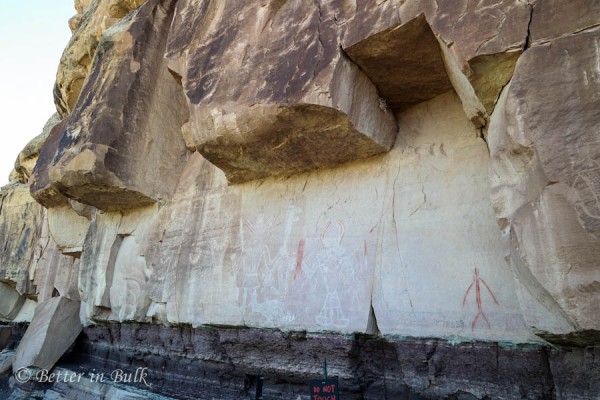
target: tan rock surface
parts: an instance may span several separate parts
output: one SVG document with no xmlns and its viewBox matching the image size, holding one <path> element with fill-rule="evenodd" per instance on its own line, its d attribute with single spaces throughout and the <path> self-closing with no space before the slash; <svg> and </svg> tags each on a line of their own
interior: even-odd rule
<svg viewBox="0 0 600 400">
<path fill-rule="evenodd" d="M 6 302 L 13 303 L 13 298 L 16 303 L 3 311 L 3 318 L 11 320 L 15 317 L 26 297 L 33 299 L 40 302 L 49 299 L 55 294 L 55 290 L 67 293 L 70 298 L 77 298 L 76 294 L 77 282 L 72 282 L 73 257 L 61 254 L 60 250 L 51 234 L 48 217 L 54 211 L 44 209 L 31 197 L 28 186 L 21 184 L 12 184 L 2 188 L 2 193 L 0 213 L 0 242 L 4 244 L 3 251 L 0 255 L 0 272 L 3 285 L 3 297 Z M 77 249 L 62 247 L 68 253 L 77 257 L 82 248 Z M 58 275 L 61 283 L 60 289 L 54 284 Z M 64 225 L 63 230 L 68 232 L 70 237 L 73 232 L 67 229 L 69 225 Z"/>
<path fill-rule="evenodd" d="M 60 115 L 64 118 L 73 110 L 81 92 L 85 80 L 89 74 L 94 54 L 104 32 L 116 23 L 130 11 L 141 5 L 146 0 L 75 0 L 75 8 L 78 14 L 69 22 L 74 33 L 62 56 L 60 61 L 54 93 L 55 104 Z"/>
<path fill-rule="evenodd" d="M 494 160 L 494 207 L 503 227 L 510 231 L 512 261 L 523 291 L 528 291 L 522 301 L 529 304 L 533 299 L 564 321 L 559 324 L 563 330 L 599 329 L 598 308 L 600 301 L 600 267 L 600 208 L 599 195 L 600 151 L 598 109 L 600 105 L 598 93 L 599 81 L 600 31 L 594 30 L 557 39 L 548 44 L 531 47 L 520 59 L 500 114 L 490 130 L 490 146 Z M 557 328 L 550 320 L 526 313 L 526 317 L 536 329 L 551 332 Z"/>
<path fill-rule="evenodd" d="M 26 151 L 12 177 L 18 181 L 3 189 L 0 216 L 1 259 L 0 278 L 7 286 L 6 318 L 30 318 L 33 300 L 46 304 L 82 302 L 81 319 L 86 324 L 128 322 L 248 327 L 315 332 L 356 333 L 531 343 L 543 338 L 593 343 L 600 328 L 598 180 L 600 146 L 598 141 L 599 31 L 591 17 L 572 5 L 506 0 L 477 1 L 389 0 L 310 2 L 254 2 L 197 0 L 97 1 L 76 1 L 81 20 L 62 60 L 57 85 L 63 120 L 50 131 L 40 150 Z M 544 21 L 564 9 L 564 18 L 550 26 Z"/>
<path fill-rule="evenodd" d="M 83 14 L 92 2 L 92 0 L 75 0 L 74 3 L 74 7 L 78 14 Z"/>
<path fill-rule="evenodd" d="M 271 176 L 286 176 L 320 168 L 332 167 L 342 163 L 383 153 L 389 150 L 395 139 L 397 130 L 394 118 L 368 78 L 341 53 L 332 12 L 321 9 L 319 2 L 272 2 L 268 4 L 233 2 L 199 1 L 178 1 L 174 22 L 169 33 L 167 52 L 169 67 L 180 78 L 188 100 L 190 115 L 189 128 L 194 147 L 210 161 L 223 170 L 230 182 L 235 183 Z M 279 34 L 291 26 L 297 32 L 292 36 Z M 189 26 L 199 26 L 203 20 L 202 28 L 191 30 Z M 306 19 L 298 20 L 297 15 L 306 15 Z M 226 30 L 219 28 L 225 25 L 231 27 Z"/>
<path fill-rule="evenodd" d="M 447 336 L 464 336 L 494 339 L 502 337 L 515 341 L 524 340 L 527 330 L 519 310 L 520 306 L 515 296 L 513 279 L 504 260 L 508 249 L 494 223 L 494 213 L 489 201 L 490 188 L 488 178 L 489 157 L 484 141 L 478 139 L 474 128 L 465 116 L 456 95 L 447 94 L 406 111 L 398 116 L 403 140 L 390 154 L 387 196 L 383 208 L 389 217 L 382 220 L 380 252 L 373 293 L 373 307 L 381 333 L 411 336 L 431 336 L 443 332 Z"/>
<path fill-rule="evenodd" d="M 13 371 L 15 372 L 22 368 L 33 367 L 50 370 L 59 359 L 71 345 L 82 330 L 82 326 L 79 320 L 79 314 L 80 302 L 61 297 L 55 297 L 38 305 L 34 316 L 18 346 L 13 363 Z"/>
<path fill-rule="evenodd" d="M 63 206 L 61 207 L 55 207 L 48 209 L 47 216 L 50 234 L 61 252 L 65 254 L 81 254 L 85 237 L 87 233 L 90 222 L 88 218 L 79 215 L 69 206 Z"/>
<path fill-rule="evenodd" d="M 107 210 L 123 209 L 142 206 L 168 199 L 176 184 L 178 175 L 187 153 L 180 131 L 186 117 L 183 95 L 178 85 L 168 72 L 162 56 L 173 9 L 172 3 L 153 0 L 133 11 L 128 18 L 104 33 L 91 68 L 92 74 L 86 85 L 76 108 L 61 127 L 63 132 L 56 132 L 47 147 L 47 153 L 38 165 L 39 174 L 32 187 L 32 194 L 46 206 L 56 206 L 60 197 L 53 194 L 59 192 L 77 201 Z"/>
<path fill-rule="evenodd" d="M 22 183 L 27 183 L 32 173 L 43 145 L 47 139 L 51 131 L 60 121 L 60 116 L 56 113 L 50 117 L 44 126 L 41 133 L 29 142 L 20 153 L 15 163 L 15 170 L 19 175 L 18 180 Z"/>
<path fill-rule="evenodd" d="M 382 333 L 508 340 L 518 342 L 533 340 L 520 315 L 511 273 L 503 260 L 509 249 L 502 243 L 488 198 L 487 167 L 488 157 L 484 142 L 478 139 L 455 94 L 446 94 L 398 116 L 405 123 L 402 138 L 389 155 L 327 171 L 314 172 L 287 179 L 273 179 L 228 187 L 224 174 L 196 153 L 190 159 L 172 201 L 157 213 L 148 213 L 141 219 L 153 221 L 146 235 L 121 238 L 124 220 L 115 213 L 96 218 L 94 236 L 87 235 L 95 250 L 82 258 L 87 283 L 81 290 L 95 306 L 88 305 L 87 317 L 93 320 L 152 320 L 159 323 L 238 325 L 313 331 L 366 332 L 374 317 Z M 491 290 L 482 294 L 484 308 L 479 311 L 476 291 L 469 288 L 476 278 L 484 280 Z M 480 239 L 467 241 L 461 240 L 467 234 Z M 102 309 L 117 302 L 110 314 Z M 467 200 L 462 188 L 471 187 Z M 138 300 L 146 294 L 151 304 Z M 440 230 L 438 220 L 443 220 L 445 229 Z"/>
<path fill-rule="evenodd" d="M 30 280 L 30 276 L 37 267 L 37 260 L 46 245 L 42 235 L 42 226 L 44 221 L 45 211 L 30 195 L 28 186 L 21 184 L 12 184 L 2 188 L 1 194 L 0 233 L 0 241 L 3 245 L 3 250 L 0 254 L 0 280 L 9 281 L 16 285 L 16 290 L 21 294 L 34 294 L 35 290 Z"/>
</svg>

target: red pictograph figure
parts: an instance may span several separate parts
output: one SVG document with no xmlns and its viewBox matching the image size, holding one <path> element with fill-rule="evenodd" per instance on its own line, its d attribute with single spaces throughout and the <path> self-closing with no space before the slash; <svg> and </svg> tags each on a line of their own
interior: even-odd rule
<svg viewBox="0 0 600 400">
<path fill-rule="evenodd" d="M 298 276 L 302 274 L 302 265 L 304 254 L 305 239 L 301 239 L 299 242 L 297 252 L 296 267 L 293 276 L 294 281 Z"/>
<path fill-rule="evenodd" d="M 465 306 L 469 293 L 475 285 L 476 297 L 477 309 L 477 313 L 471 324 L 472 331 L 474 330 L 477 322 L 480 317 L 484 319 L 489 329 L 491 327 L 489 321 L 484 313 L 481 298 L 481 287 L 480 283 L 483 283 L 490 294 L 495 303 L 499 306 L 499 304 L 493 292 L 484 279 L 480 277 L 478 268 L 476 266 L 474 269 L 474 277 L 464 296 L 463 301 L 463 307 Z"/>
</svg>

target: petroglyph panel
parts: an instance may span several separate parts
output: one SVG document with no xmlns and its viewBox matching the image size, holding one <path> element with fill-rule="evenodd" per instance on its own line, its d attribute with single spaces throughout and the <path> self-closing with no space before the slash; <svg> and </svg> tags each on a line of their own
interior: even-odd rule
<svg viewBox="0 0 600 400">
<path fill-rule="evenodd" d="M 232 325 L 315 331 L 364 332 L 377 326 L 381 333 L 526 341 L 532 339 L 521 317 L 510 270 L 504 259 L 509 250 L 495 225 L 487 177 L 488 158 L 484 141 L 478 139 L 455 94 L 448 93 L 399 115 L 405 130 L 391 154 L 334 169 L 305 174 L 286 179 L 274 178 L 229 187 L 224 173 L 196 153 L 190 158 L 171 203 L 136 216 L 99 213 L 91 224 L 94 234 L 89 236 L 104 256 L 91 252 L 80 261 L 80 291 L 87 294 L 89 319 L 131 320 L 200 325 Z"/>
<path fill-rule="evenodd" d="M 146 259 L 151 275 L 149 279 L 149 296 L 152 303 L 147 311 L 147 317 L 194 324 L 241 325 L 352 332 L 366 330 L 370 306 L 371 281 L 376 258 L 378 226 L 382 212 L 385 175 L 371 163 L 359 168 L 347 168 L 294 178 L 286 181 L 274 180 L 228 187 L 223 173 L 196 153 L 190 161 L 172 203 L 160 211 L 148 236 Z M 364 204 L 370 204 L 370 212 L 354 213 Z M 155 249 L 151 244 L 155 241 L 160 244 Z"/>
<path fill-rule="evenodd" d="M 400 114 L 402 142 L 398 143 L 390 155 L 390 173 L 385 208 L 390 218 L 386 219 L 381 240 L 381 261 L 376 271 L 373 305 L 381 333 L 421 336 L 472 337 L 484 339 L 509 338 L 516 341 L 529 339 L 530 335 L 519 312 L 519 303 L 515 297 L 512 276 L 504 257 L 508 251 L 501 238 L 489 199 L 488 165 L 489 159 L 484 141 L 478 138 L 453 94 L 447 94 Z"/>
<path fill-rule="evenodd" d="M 172 202 L 146 218 L 149 232 L 132 241 L 124 230 L 125 218 L 111 229 L 113 239 L 106 240 L 107 246 L 119 235 L 124 236 L 116 254 L 112 282 L 119 281 L 107 296 L 115 306 L 110 319 L 154 320 L 169 323 L 236 325 L 312 331 L 364 332 L 376 322 L 385 334 L 436 335 L 524 341 L 532 339 L 520 317 L 511 274 L 503 257 L 509 252 L 499 237 L 488 196 L 487 157 L 484 141 L 478 139 L 456 96 L 450 92 L 399 116 L 405 127 L 403 137 L 391 154 L 363 162 L 285 179 L 269 179 L 229 187 L 223 173 L 197 153 L 190 158 Z M 140 267 L 121 268 L 125 260 Z M 105 307 L 101 301 L 104 295 L 96 294 L 97 304 Z M 138 296 L 146 290 L 147 302 Z"/>
</svg>

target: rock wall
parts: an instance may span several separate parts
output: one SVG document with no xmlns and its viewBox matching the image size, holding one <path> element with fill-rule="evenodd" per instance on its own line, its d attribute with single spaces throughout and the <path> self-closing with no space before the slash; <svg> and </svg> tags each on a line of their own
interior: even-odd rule
<svg viewBox="0 0 600 400">
<path fill-rule="evenodd" d="M 158 0 L 136 1 L 94 0 L 74 2 L 78 14 L 69 22 L 74 32 L 59 65 L 55 94 L 57 110 L 40 135 L 19 155 L 9 185 L 2 189 L 0 216 L 1 258 L 0 315 L 8 321 L 33 321 L 16 354 L 14 364 L 46 368 L 66 349 L 83 326 L 147 326 L 231 327 L 344 336 L 358 333 L 387 339 L 406 337 L 479 343 L 466 355 L 454 348 L 465 362 L 487 352 L 488 344 L 583 346 L 590 355 L 600 343 L 600 144 L 598 115 L 600 78 L 600 6 L 596 0 L 560 1 L 429 1 L 276 1 Z M 579 367 L 556 373 L 530 397 L 586 398 L 598 392 L 598 385 L 579 391 L 566 384 Z M 505 395 L 493 379 L 480 391 L 468 375 L 461 386 L 439 392 L 409 386 L 421 396 L 452 396 L 462 390 L 476 397 Z M 240 363 L 251 370 L 250 352 L 243 349 Z M 273 367 L 296 372 L 284 360 Z M 375 382 L 385 376 L 385 369 L 372 373 Z M 69 322 L 57 327 L 55 319 Z"/>
</svg>

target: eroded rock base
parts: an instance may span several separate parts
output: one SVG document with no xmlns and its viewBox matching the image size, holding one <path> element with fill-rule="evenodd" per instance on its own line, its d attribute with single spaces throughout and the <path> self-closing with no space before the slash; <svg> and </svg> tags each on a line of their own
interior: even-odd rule
<svg viewBox="0 0 600 400">
<path fill-rule="evenodd" d="M 469 399 L 498 398 L 523 399 L 591 399 L 600 396 L 600 347 L 580 347 L 512 346 L 489 342 L 452 343 L 437 339 L 388 338 L 360 335 L 347 336 L 237 328 L 199 328 L 130 324 L 113 324 L 84 329 L 71 354 L 60 361 L 57 367 L 64 371 L 104 374 L 104 385 L 92 384 L 86 374 L 79 384 L 61 382 L 45 386 L 17 385 L 12 388 L 20 394 L 44 392 L 57 398 L 86 398 L 97 391 L 116 390 L 130 392 L 132 397 L 198 399 L 254 399 L 258 372 L 264 373 L 264 399 L 309 399 L 308 381 L 320 377 L 323 359 L 327 359 L 330 376 L 339 376 L 341 389 L 340 396 L 344 399 Z M 147 367 L 145 381 L 151 386 L 147 387 L 143 381 L 122 385 L 111 383 L 111 373 L 118 369 L 134 375 L 138 369 Z"/>
</svg>

